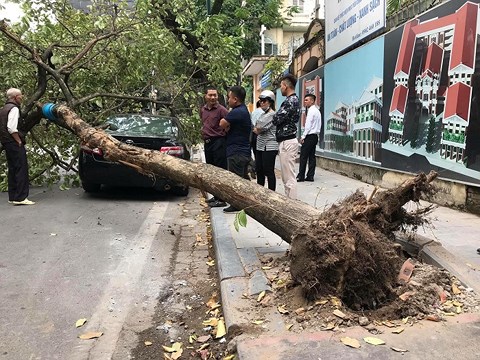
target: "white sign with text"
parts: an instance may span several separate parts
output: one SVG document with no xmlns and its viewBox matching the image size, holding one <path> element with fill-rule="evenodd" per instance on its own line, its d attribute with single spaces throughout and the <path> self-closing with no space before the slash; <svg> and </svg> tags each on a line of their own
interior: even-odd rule
<svg viewBox="0 0 480 360">
<path fill-rule="evenodd" d="M 371 34 L 385 27 L 386 17 L 386 0 L 327 0 L 325 6 L 325 32 L 326 58 L 329 58 L 352 45 Z"/>
</svg>

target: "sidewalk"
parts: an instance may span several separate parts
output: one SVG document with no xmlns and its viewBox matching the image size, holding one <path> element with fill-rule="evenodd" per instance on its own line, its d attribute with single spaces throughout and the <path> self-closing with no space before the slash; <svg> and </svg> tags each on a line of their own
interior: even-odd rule
<svg viewBox="0 0 480 360">
<path fill-rule="evenodd" d="M 284 325 L 279 316 L 272 315 L 269 331 L 273 330 L 274 336 L 238 340 L 238 354 L 241 360 L 266 359 L 318 359 L 337 358 L 341 359 L 376 358 L 411 358 L 442 359 L 462 357 L 466 359 L 480 358 L 480 317 L 473 315 L 455 318 L 451 326 L 436 324 L 425 325 L 430 331 L 420 331 L 423 335 L 414 334 L 403 338 L 408 344 L 409 353 L 395 353 L 387 347 L 384 351 L 377 347 L 371 351 L 351 351 L 339 342 L 332 333 L 324 332 L 302 336 L 285 332 Z M 221 208 L 212 208 L 211 213 L 214 241 L 220 280 L 225 319 L 231 335 L 235 333 L 245 320 L 245 310 L 250 306 L 244 294 L 252 296 L 269 289 L 268 282 L 262 270 L 258 255 L 269 253 L 284 252 L 290 247 L 275 234 L 253 219 L 248 217 L 247 227 L 237 232 L 234 227 L 235 214 L 224 214 Z M 423 260 L 444 267 L 448 270 L 467 286 L 480 293 L 480 257 L 475 250 L 480 247 L 480 217 L 475 215 L 438 206 L 428 217 L 434 226 L 418 230 L 419 238 L 416 245 L 421 252 Z M 317 168 L 314 182 L 306 182 L 298 183 L 298 199 L 322 210 L 359 189 L 369 195 L 375 186 Z M 360 328 L 352 328 L 347 331 L 359 334 L 366 330 Z M 277 192 L 284 193 L 281 180 L 277 180 Z M 412 203 L 405 205 L 413 210 L 417 205 Z M 430 355 L 424 353 L 434 348 L 438 349 Z M 423 206 L 429 203 L 421 202 Z"/>
</svg>

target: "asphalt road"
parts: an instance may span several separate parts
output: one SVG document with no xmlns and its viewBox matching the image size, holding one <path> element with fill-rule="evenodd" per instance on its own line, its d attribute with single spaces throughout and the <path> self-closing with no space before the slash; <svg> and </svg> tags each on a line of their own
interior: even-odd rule
<svg viewBox="0 0 480 360">
<path fill-rule="evenodd" d="M 127 322 L 130 328 L 147 326 L 157 300 L 169 288 L 171 261 L 176 239 L 170 225 L 179 219 L 181 198 L 135 189 L 111 189 L 97 196 L 88 195 L 81 189 L 66 190 L 33 188 L 29 197 L 38 203 L 33 206 L 13 206 L 7 203 L 7 195 L 0 192 L 0 360 L 39 359 L 96 359 L 127 358 L 130 348 L 136 346 L 135 339 L 120 334 Z M 77 336 L 88 331 L 99 331 L 104 333 L 101 340 L 80 340 Z M 75 328 L 75 321 L 86 317 L 87 323 L 81 328 Z"/>
</svg>

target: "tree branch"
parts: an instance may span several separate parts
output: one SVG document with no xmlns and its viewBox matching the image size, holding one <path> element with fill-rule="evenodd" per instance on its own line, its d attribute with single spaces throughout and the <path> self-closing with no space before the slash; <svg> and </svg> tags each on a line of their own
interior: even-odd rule
<svg viewBox="0 0 480 360">
<path fill-rule="evenodd" d="M 137 96 L 125 95 L 109 93 L 93 93 L 95 94 L 91 94 L 79 99 L 76 99 L 73 103 L 74 107 L 78 106 L 83 103 L 87 102 L 95 98 L 100 97 L 106 97 L 110 98 L 123 99 L 140 101 L 144 101 L 155 102 L 153 103 L 170 106 L 173 104 L 171 102 L 155 100 L 148 97 L 141 97 Z"/>
<path fill-rule="evenodd" d="M 117 35 L 121 33 L 123 31 L 121 30 L 117 31 L 116 31 L 108 33 L 90 40 L 85 46 L 75 57 L 70 63 L 64 65 L 59 69 L 59 73 L 63 74 L 66 73 L 70 72 L 71 68 L 83 58 L 97 43 L 101 41 Z"/>
<path fill-rule="evenodd" d="M 222 9 L 223 5 L 223 0 L 215 0 L 211 8 L 210 15 L 214 15 L 219 14 Z"/>
<path fill-rule="evenodd" d="M 35 50 L 30 47 L 25 43 L 15 34 L 10 31 L 8 24 L 4 21 L 6 20 L 1 20 L 0 23 L 0 32 L 1 32 L 8 38 L 19 45 L 30 53 L 33 57 L 35 53 Z"/>
</svg>

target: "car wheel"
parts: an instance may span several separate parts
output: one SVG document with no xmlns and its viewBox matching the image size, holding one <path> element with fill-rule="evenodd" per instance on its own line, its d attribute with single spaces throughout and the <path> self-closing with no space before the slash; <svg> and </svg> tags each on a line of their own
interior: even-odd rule
<svg viewBox="0 0 480 360">
<path fill-rule="evenodd" d="M 171 190 L 172 193 L 179 196 L 187 196 L 189 192 L 189 187 L 187 186 L 174 186 Z"/>
<path fill-rule="evenodd" d="M 94 183 L 90 183 L 82 182 L 82 186 L 85 192 L 90 193 L 95 193 L 100 191 L 101 185 L 101 184 Z"/>
</svg>

